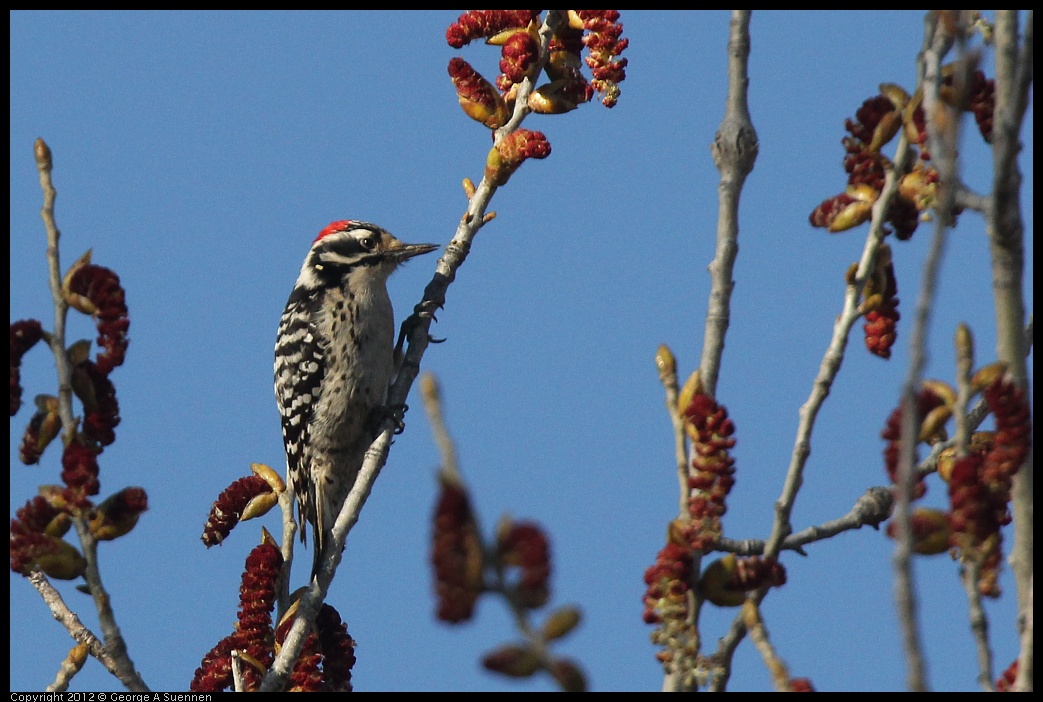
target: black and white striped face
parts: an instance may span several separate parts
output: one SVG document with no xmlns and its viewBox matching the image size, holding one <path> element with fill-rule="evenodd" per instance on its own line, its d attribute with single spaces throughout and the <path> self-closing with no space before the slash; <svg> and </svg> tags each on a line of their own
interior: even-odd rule
<svg viewBox="0 0 1043 702">
<path fill-rule="evenodd" d="M 334 221 L 321 231 L 315 240 L 304 262 L 297 283 L 298 287 L 312 288 L 339 285 L 352 270 L 359 271 L 366 270 L 367 274 L 379 279 L 386 279 L 400 263 L 414 256 L 434 250 L 438 246 L 430 244 L 407 245 L 403 243 L 387 231 L 372 223 L 350 220 Z"/>
</svg>

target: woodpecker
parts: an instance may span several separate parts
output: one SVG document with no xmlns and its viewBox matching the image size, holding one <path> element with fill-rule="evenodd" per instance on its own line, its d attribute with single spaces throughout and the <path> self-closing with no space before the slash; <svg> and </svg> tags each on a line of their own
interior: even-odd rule
<svg viewBox="0 0 1043 702">
<path fill-rule="evenodd" d="M 312 526 L 314 555 L 312 577 L 318 572 L 325 545 L 341 506 L 355 481 L 384 411 L 388 386 L 395 375 L 393 310 L 385 281 L 403 261 L 439 248 L 432 244 L 405 244 L 384 229 L 367 222 L 345 220 L 332 222 L 320 232 L 308 252 L 279 323 L 274 360 L 274 388 L 281 421 L 287 464 L 287 479 L 297 498 L 301 541 L 307 543 L 305 521 Z"/>
</svg>

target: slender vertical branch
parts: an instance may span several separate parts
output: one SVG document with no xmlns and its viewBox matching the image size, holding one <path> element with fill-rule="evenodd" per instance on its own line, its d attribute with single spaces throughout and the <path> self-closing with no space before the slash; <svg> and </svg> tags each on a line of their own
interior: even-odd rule
<svg viewBox="0 0 1043 702">
<path fill-rule="evenodd" d="M 961 565 L 961 578 L 968 604 L 970 628 L 975 645 L 979 664 L 978 683 L 984 692 L 994 692 L 992 673 L 992 655 L 988 641 L 989 624 L 982 602 L 982 598 L 978 584 L 981 576 L 981 563 L 974 559 L 968 559 Z"/>
<path fill-rule="evenodd" d="M 711 146 L 711 153 L 721 176 L 718 187 L 719 201 L 716 252 L 709 268 L 712 283 L 705 326 L 700 372 L 705 392 L 714 397 L 725 341 L 725 336 L 730 320 L 730 301 L 734 283 L 732 273 L 738 250 L 738 210 L 742 188 L 746 178 L 753 169 L 758 151 L 757 135 L 749 114 L 747 96 L 749 81 L 748 72 L 750 11 L 734 10 L 729 27 L 728 56 L 728 90 L 724 117 Z"/>
<path fill-rule="evenodd" d="M 42 572 L 32 571 L 28 577 L 30 582 L 41 595 L 55 619 L 63 625 L 77 643 L 86 646 L 89 653 L 95 658 L 113 675 L 122 681 L 129 690 L 147 693 L 148 689 L 140 680 L 126 679 L 124 666 L 113 653 L 110 647 L 104 643 L 88 629 L 84 626 L 76 614 L 70 610 L 59 593 L 50 583 Z"/>
<path fill-rule="evenodd" d="M 130 657 L 120 629 L 116 621 L 110 598 L 104 587 L 100 573 L 97 552 L 97 541 L 91 533 L 85 517 L 77 516 L 72 519 L 80 539 L 86 564 L 84 576 L 97 611 L 106 649 L 113 661 L 114 675 L 130 690 L 134 692 L 150 691 L 148 687 L 141 678 Z"/>
<path fill-rule="evenodd" d="M 920 292 L 915 309 L 910 339 L 910 360 L 901 394 L 901 436 L 894 521 L 898 528 L 893 560 L 895 572 L 895 599 L 907 665 L 907 688 L 912 691 L 927 690 L 926 667 L 917 615 L 917 597 L 912 571 L 912 535 L 910 509 L 915 478 L 915 454 L 920 429 L 916 398 L 926 364 L 926 340 L 936 281 L 944 248 L 946 232 L 952 221 L 952 206 L 955 180 L 955 152 L 958 118 L 939 98 L 941 79 L 941 59 L 952 45 L 953 35 L 942 29 L 938 14 L 930 11 L 925 20 L 925 42 L 927 46 L 921 57 L 923 64 L 923 106 L 931 153 L 938 166 L 940 195 L 934 229 L 924 265 Z"/>
<path fill-rule="evenodd" d="M 433 436 L 441 456 L 441 473 L 452 480 L 460 481 L 461 479 L 454 442 L 449 434 L 444 418 L 442 406 L 441 390 L 437 379 L 432 373 L 428 372 L 421 377 L 421 394 L 426 412 Z"/>
<path fill-rule="evenodd" d="M 997 332 L 997 358 L 1007 363 L 1011 374 L 1024 388 L 1028 389 L 1023 330 L 1025 323 L 1025 306 L 1023 298 L 1024 238 L 1020 196 L 1022 178 L 1018 162 L 1021 132 L 1033 77 L 1033 13 L 1028 11 L 1024 39 L 1018 44 L 1018 10 L 997 11 L 995 27 L 996 55 L 995 106 L 993 124 L 993 203 L 986 220 L 986 230 L 989 238 Z M 1034 649 L 1032 592 L 1034 567 L 1033 560 L 1033 452 L 1030 448 L 1026 461 L 1014 477 L 1012 495 L 1014 541 L 1010 559 L 1017 590 L 1020 645 L 1018 673 L 1015 690 L 1032 690 Z"/>
<path fill-rule="evenodd" d="M 666 345 L 661 345 L 657 351 L 655 359 L 659 377 L 665 393 L 665 403 L 673 431 L 677 472 L 679 484 L 679 516 L 683 517 L 688 514 L 688 503 L 690 491 L 688 483 L 689 457 L 687 441 L 679 401 L 680 395 L 675 356 Z"/>
<path fill-rule="evenodd" d="M 970 628 L 977 652 L 979 667 L 978 682 L 984 691 L 994 691 L 992 671 L 993 667 L 992 655 L 988 640 L 989 623 L 982 604 L 982 596 L 978 584 L 980 576 L 980 562 L 974 559 L 966 559 L 961 570 L 961 577 L 968 603 Z M 953 410 L 955 428 L 953 440 L 958 458 L 966 456 L 971 433 L 968 415 L 968 408 L 972 393 L 970 380 L 974 367 L 974 347 L 972 334 L 965 324 L 959 323 L 955 337 L 957 395 Z"/>
<path fill-rule="evenodd" d="M 720 174 L 718 189 L 718 216 L 715 255 L 708 268 L 711 278 L 711 289 L 708 302 L 700 367 L 700 374 L 703 391 L 712 397 L 716 397 L 716 388 L 730 315 L 731 295 L 735 284 L 731 276 L 738 251 L 739 219 L 738 209 L 743 185 L 754 166 L 759 148 L 757 136 L 749 111 L 747 95 L 749 84 L 748 61 L 751 47 L 750 34 L 751 10 L 732 10 L 727 48 L 728 62 L 728 88 L 724 116 L 711 146 L 711 154 Z M 676 670 L 664 676 L 663 691 L 694 691 L 694 685 L 685 684 L 684 679 L 695 680 L 687 671 Z M 698 617 L 701 603 L 696 595 L 688 610 L 691 628 L 698 633 Z M 701 552 L 695 552 L 691 566 L 692 592 L 695 592 L 701 566 Z"/>
<path fill-rule="evenodd" d="M 67 444 L 75 437 L 76 425 L 72 409 L 71 367 L 65 349 L 65 329 L 68 307 L 61 290 L 62 278 L 59 250 L 60 233 L 54 215 L 56 193 L 51 176 L 53 165 L 51 150 L 43 139 L 38 138 L 33 146 L 44 201 L 41 210 L 41 217 L 44 222 L 47 240 L 46 258 L 48 263 L 49 285 L 54 306 L 54 324 L 50 339 L 50 346 L 55 359 L 58 384 L 59 413 L 63 428 L 63 443 Z"/>
<path fill-rule="evenodd" d="M 34 155 L 39 173 L 44 202 L 40 213 L 46 229 L 49 284 L 55 312 L 54 325 L 49 341 L 55 361 L 58 384 L 59 414 L 63 429 L 63 444 L 67 445 L 76 438 L 77 422 L 73 414 L 71 377 L 72 369 L 66 350 L 65 328 L 69 306 L 62 291 L 62 276 L 59 251 L 60 234 L 54 215 L 56 192 L 51 177 L 53 162 L 51 150 L 44 140 L 38 138 L 34 144 Z M 149 689 L 136 670 L 127 649 L 101 578 L 97 556 L 97 541 L 91 533 L 85 517 L 79 513 L 72 517 L 80 540 L 86 564 L 84 577 L 96 608 L 105 643 L 106 666 L 131 691 L 145 691 Z M 96 647 L 89 650 L 93 655 L 98 656 Z"/>
</svg>

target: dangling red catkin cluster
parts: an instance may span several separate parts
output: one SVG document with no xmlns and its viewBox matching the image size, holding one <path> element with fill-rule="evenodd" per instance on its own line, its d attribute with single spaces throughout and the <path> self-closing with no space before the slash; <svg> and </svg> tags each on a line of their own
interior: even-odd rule
<svg viewBox="0 0 1043 702">
<path fill-rule="evenodd" d="M 274 609 L 276 594 L 275 588 L 283 563 L 281 554 L 275 544 L 266 538 L 265 542 L 254 548 L 248 557 L 240 591 L 240 605 L 236 630 L 217 644 L 203 659 L 190 685 L 192 692 L 213 692 L 232 688 L 231 651 L 244 651 L 250 657 L 242 659 L 243 683 L 247 691 L 255 691 L 274 660 L 275 643 L 281 644 L 296 617 L 285 616 L 277 631 L 273 631 L 271 614 Z M 315 620 L 315 631 L 307 635 L 287 684 L 290 691 L 351 691 L 351 671 L 355 661 L 354 642 L 340 616 L 332 606 L 324 603 Z"/>
<path fill-rule="evenodd" d="M 984 389 L 984 398 L 995 419 L 996 429 L 993 449 L 986 454 L 983 479 L 993 492 L 1005 501 L 1009 501 L 1011 481 L 1025 460 L 1031 445 L 1031 419 L 1024 391 L 1018 385 L 1000 376 Z"/>
<path fill-rule="evenodd" d="M 461 486 L 446 480 L 441 480 L 441 490 L 433 520 L 432 548 L 431 561 L 434 571 L 434 580 L 438 619 L 451 623 L 458 623 L 471 618 L 478 597 L 483 589 L 483 570 L 481 541 L 467 491 Z"/>
<path fill-rule="evenodd" d="M 347 629 L 336 610 L 324 602 L 315 620 L 315 630 L 306 635 L 296 662 L 287 682 L 287 692 L 352 692 L 351 670 L 355 662 L 354 647 L 355 643 L 348 634 Z M 276 646 L 281 648 L 296 619 L 296 614 L 283 618 L 275 632 Z"/>
<path fill-rule="evenodd" d="M 834 233 L 854 227 L 870 219 L 872 206 L 882 189 L 890 161 L 880 152 L 880 148 L 890 141 L 902 126 L 900 107 L 887 96 L 880 94 L 866 100 L 856 112 L 855 118 L 845 120 L 845 129 L 850 133 L 841 140 L 846 153 L 842 166 L 848 175 L 848 187 L 845 192 L 825 200 L 808 216 L 812 226 L 825 228 Z M 887 214 L 887 221 L 894 226 L 896 238 L 909 239 L 918 225 L 919 213 L 915 204 L 899 193 L 892 202 Z"/>
<path fill-rule="evenodd" d="M 190 690 L 197 692 L 214 692 L 232 687 L 231 650 L 243 650 L 267 669 L 272 661 L 272 626 L 271 613 L 274 608 L 276 594 L 275 586 L 283 561 L 280 551 L 274 544 L 265 542 L 255 547 L 248 556 L 240 590 L 240 604 L 236 631 L 223 639 L 209 652 L 205 655 L 190 685 Z M 245 663 L 243 667 L 245 688 L 249 690 L 256 689 L 264 673 Z"/>
<path fill-rule="evenodd" d="M 1006 509 L 1005 502 L 1001 507 L 993 500 L 988 488 L 982 481 L 982 468 L 984 460 L 980 454 L 972 454 L 959 459 L 954 464 L 949 482 L 951 543 L 958 551 L 961 558 L 976 561 L 980 568 L 978 588 L 983 597 L 999 597 L 998 572 L 1002 560 L 1001 538 L 1001 515 Z"/>
<path fill-rule="evenodd" d="M 616 10 L 577 10 L 576 13 L 580 18 L 587 33 L 582 39 L 589 53 L 585 61 L 592 70 L 593 80 L 589 83 L 593 89 L 604 95 L 602 102 L 606 107 L 613 107 L 618 100 L 620 90 L 618 84 L 625 79 L 625 70 L 627 59 L 612 60 L 627 48 L 629 40 L 621 37 L 623 26 L 617 22 L 621 14 Z"/>
<path fill-rule="evenodd" d="M 21 405 L 22 388 L 20 384 L 20 365 L 22 357 L 30 349 L 42 338 L 42 328 L 40 322 L 31 318 L 30 320 L 21 320 L 10 325 L 10 416 L 14 416 L 17 412 Z"/>
<path fill-rule="evenodd" d="M 693 440 L 694 456 L 688 486 L 692 492 L 688 504 L 691 521 L 686 529 L 692 548 L 701 551 L 709 550 L 722 534 L 720 519 L 726 511 L 725 500 L 735 482 L 734 460 L 729 452 L 736 444 L 734 423 L 728 417 L 727 410 L 706 393 L 696 393 L 684 413 L 684 419 L 695 428 L 696 436 Z"/>
<path fill-rule="evenodd" d="M 951 544 L 957 549 L 961 558 L 975 560 L 980 566 L 978 588 L 983 596 L 999 597 L 998 572 L 1002 562 L 1002 527 L 1010 523 L 1009 505 L 1013 478 L 1026 458 L 1031 444 L 1031 420 L 1024 392 L 1018 385 L 1001 375 L 991 382 L 984 390 L 984 398 L 995 419 L 996 429 L 991 446 L 983 453 L 974 453 L 955 461 L 949 481 Z"/>
<path fill-rule="evenodd" d="M 200 540 L 208 547 L 221 543 L 239 522 L 248 503 L 258 495 L 274 490 L 261 476 L 251 475 L 236 480 L 222 492 L 213 504 Z"/>
<path fill-rule="evenodd" d="M 539 15 L 539 11 L 527 10 L 470 10 L 461 15 L 456 22 L 447 29 L 446 36 L 447 43 L 454 48 L 461 48 L 475 39 L 491 37 L 507 29 L 525 27 Z"/>
<path fill-rule="evenodd" d="M 118 276 L 108 268 L 91 264 L 87 264 L 78 269 L 72 276 L 68 284 L 69 291 L 90 301 L 95 309 L 93 313 L 97 320 L 98 337 L 97 343 L 101 351 L 95 361 L 99 370 L 106 375 L 124 362 L 128 342 L 127 333 L 129 326 L 128 312 L 125 300 L 125 295 Z"/>
<path fill-rule="evenodd" d="M 735 446 L 734 423 L 729 419 L 725 408 L 704 392 L 695 392 L 683 413 L 687 433 L 692 440 L 694 456 L 688 481 L 689 490 L 688 515 L 672 522 L 668 534 L 668 543 L 657 555 L 655 564 L 646 570 L 643 619 L 646 623 L 659 625 L 651 636 L 653 642 L 663 648 L 656 654 L 666 672 L 694 670 L 698 635 L 689 621 L 689 604 L 693 596 L 692 590 L 694 552 L 711 550 L 722 535 L 721 518 L 726 510 L 725 500 L 734 484 L 734 461 L 729 452 Z"/>
<path fill-rule="evenodd" d="M 352 691 L 352 670 L 356 660 L 354 652 L 355 642 L 348 633 L 347 627 L 334 607 L 324 603 L 316 619 L 319 643 L 323 654 L 323 671 L 326 685 L 333 691 L 348 692 Z"/>
<path fill-rule="evenodd" d="M 24 575 L 28 574 L 32 566 L 40 556 L 55 553 L 58 548 L 57 540 L 44 532 L 60 511 L 47 502 L 42 496 L 35 496 L 22 507 L 17 510 L 15 519 L 10 520 L 10 566 L 12 571 Z"/>
<path fill-rule="evenodd" d="M 865 290 L 867 301 L 872 295 L 878 302 L 865 314 L 864 337 L 866 348 L 876 356 L 886 359 L 890 358 L 892 348 L 897 338 L 897 323 L 900 318 L 898 307 L 897 284 L 890 248 L 883 244 L 879 252 L 876 269 Z"/>
<path fill-rule="evenodd" d="M 62 457 L 62 480 L 66 483 L 63 510 L 85 510 L 92 506 L 89 498 L 100 491 L 97 455 L 115 440 L 114 428 L 120 424 L 119 408 L 114 387 L 108 376 L 125 358 L 129 322 L 124 292 L 116 274 L 110 269 L 88 263 L 75 265 L 64 285 L 63 293 L 70 306 L 94 317 L 97 325 L 99 353 L 94 361 L 78 356 L 73 350 L 68 354 L 72 363 L 71 386 L 84 407 L 79 433 L 65 445 Z M 46 446 L 60 433 L 62 424 L 57 398 L 41 394 L 37 399 L 37 411 L 27 425 L 20 451 L 20 459 L 27 464 L 37 464 Z M 36 320 L 25 320 L 11 324 L 11 365 L 10 406 L 12 417 L 21 405 L 20 361 L 25 352 L 41 339 L 44 331 Z"/>
<path fill-rule="evenodd" d="M 73 368 L 73 386 L 84 407 L 84 414 L 82 426 L 83 437 L 89 441 L 94 442 L 100 448 L 112 444 L 115 440 L 114 428 L 120 424 L 119 406 L 117 401 L 115 387 L 105 372 L 96 364 L 87 358 Z"/>
<path fill-rule="evenodd" d="M 900 404 L 891 414 L 888 418 L 885 426 L 880 435 L 887 443 L 883 451 L 885 468 L 892 483 L 897 483 L 901 440 L 902 408 Z M 944 399 L 928 388 L 922 388 L 917 396 L 917 419 L 916 426 L 920 427 L 920 422 L 931 410 L 944 404 Z M 914 485 L 912 499 L 918 499 L 926 493 L 927 487 L 922 478 Z M 914 452 L 914 462 L 918 459 Z"/>
<path fill-rule="evenodd" d="M 688 662 L 694 662 L 697 633 L 688 621 L 693 559 L 693 553 L 690 548 L 668 543 L 658 554 L 654 565 L 646 570 L 644 578 L 647 587 L 643 599 L 644 607 L 643 618 L 646 623 L 658 625 L 650 637 L 653 643 L 664 648 L 656 654 L 666 671 L 692 669 Z"/>
<path fill-rule="evenodd" d="M 99 468 L 96 457 L 97 453 L 95 449 L 86 445 L 75 439 L 66 446 L 63 453 L 62 462 L 63 470 L 61 474 L 62 479 L 66 486 L 64 494 L 66 499 L 70 504 L 80 508 L 87 508 L 90 504 L 89 497 L 98 494 L 100 487 L 98 478 Z"/>
<path fill-rule="evenodd" d="M 542 529 L 536 524 L 531 522 L 518 522 L 512 524 L 499 535 L 497 546 L 498 557 L 503 565 L 516 567 L 520 570 L 515 589 L 521 603 L 528 608 L 538 608 L 546 604 L 550 596 L 549 579 L 551 570 L 549 544 L 548 540 Z"/>
</svg>

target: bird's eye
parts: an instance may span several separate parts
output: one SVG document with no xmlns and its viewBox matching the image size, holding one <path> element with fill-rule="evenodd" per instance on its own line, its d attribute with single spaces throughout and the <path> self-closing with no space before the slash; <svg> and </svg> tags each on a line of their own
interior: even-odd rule
<svg viewBox="0 0 1043 702">
<path fill-rule="evenodd" d="M 375 248 L 376 244 L 376 238 L 373 236 L 367 236 L 360 239 L 359 242 L 362 247 L 367 250 L 371 250 Z"/>
</svg>

